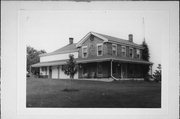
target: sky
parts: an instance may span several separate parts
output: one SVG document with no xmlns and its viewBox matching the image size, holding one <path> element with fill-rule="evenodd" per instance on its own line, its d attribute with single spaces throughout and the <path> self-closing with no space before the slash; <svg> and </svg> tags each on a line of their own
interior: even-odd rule
<svg viewBox="0 0 180 119">
<path fill-rule="evenodd" d="M 154 63 L 153 67 L 153 71 L 156 69 L 157 65 L 161 63 L 161 45 L 163 41 L 164 36 L 167 32 L 168 27 L 169 23 L 168 18 L 168 14 L 163 11 L 135 11 L 127 10 L 129 11 L 117 10 L 58 10 L 27 10 L 22 13 L 20 17 L 22 21 L 22 30 L 23 40 L 26 40 L 27 45 L 31 46 L 38 50 L 44 49 L 47 52 L 51 52 L 68 44 L 69 42 L 69 37 L 73 37 L 75 43 L 81 40 L 87 33 L 91 31 L 108 35 L 125 39 L 128 39 L 128 34 L 133 34 L 133 41 L 138 44 L 142 43 L 144 36 L 147 43 L 149 47 L 150 53 L 150 61 Z M 144 26 L 143 23 L 143 17 L 144 19 Z"/>
</svg>

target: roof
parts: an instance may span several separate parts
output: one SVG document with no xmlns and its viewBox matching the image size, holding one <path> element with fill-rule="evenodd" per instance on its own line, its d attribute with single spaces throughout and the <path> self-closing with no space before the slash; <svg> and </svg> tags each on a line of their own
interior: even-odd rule
<svg viewBox="0 0 180 119">
<path fill-rule="evenodd" d="M 39 55 L 41 56 L 45 56 L 57 54 L 66 53 L 77 52 L 78 50 L 77 46 L 78 47 L 81 46 L 81 45 L 85 40 L 89 38 L 90 35 L 93 35 L 103 40 L 105 41 L 103 42 L 113 42 L 122 44 L 129 45 L 141 48 L 143 48 L 142 46 L 137 44 L 133 42 L 129 42 L 129 40 L 127 40 L 111 36 L 107 35 L 94 32 L 90 32 L 84 36 L 78 43 L 69 44 L 52 52 L 50 53 L 46 53 Z"/>
<path fill-rule="evenodd" d="M 131 42 L 128 40 L 123 39 L 111 36 L 103 34 L 97 33 L 95 34 L 98 34 L 108 39 L 109 42 L 112 42 L 121 43 L 134 46 L 141 47 L 142 47 L 142 46 L 133 42 Z"/>
<path fill-rule="evenodd" d="M 39 56 L 44 56 L 56 54 L 66 53 L 75 52 L 79 50 L 76 48 L 76 43 L 72 43 L 74 44 L 69 44 L 52 52 L 50 53 L 46 53 Z"/>
<path fill-rule="evenodd" d="M 121 58 L 106 56 L 101 56 L 103 57 L 88 58 L 77 58 L 76 61 L 78 64 L 81 63 L 85 63 L 96 62 L 109 61 L 114 60 L 112 61 L 117 61 L 125 63 L 130 63 L 143 64 L 147 64 L 152 65 L 153 63 L 146 61 L 138 59 L 134 60 L 135 59 Z M 36 67 L 49 66 L 61 65 L 66 64 L 66 61 L 68 60 L 60 60 L 56 61 L 42 62 L 32 65 L 32 67 Z"/>
<path fill-rule="evenodd" d="M 110 42 L 122 44 L 129 45 L 141 48 L 142 49 L 143 48 L 142 45 L 137 44 L 133 42 L 131 42 L 128 40 L 123 39 L 111 36 L 99 33 L 93 32 L 89 32 L 89 33 L 84 36 L 86 37 L 84 37 L 77 43 L 76 47 L 77 47 L 81 46 L 83 42 L 87 40 L 87 38 L 91 35 L 93 35 L 100 38 L 101 39 L 105 41 L 103 42 Z"/>
<path fill-rule="evenodd" d="M 123 64 L 123 62 L 126 63 L 131 63 L 146 64 L 154 64 L 151 62 L 139 59 L 131 59 L 127 58 L 123 57 L 125 58 L 119 57 L 121 58 L 117 57 L 107 56 L 102 56 L 102 57 L 88 58 L 81 58 L 77 59 L 77 63 L 86 63 L 95 62 L 110 61 L 110 60 L 122 62 Z"/>
</svg>

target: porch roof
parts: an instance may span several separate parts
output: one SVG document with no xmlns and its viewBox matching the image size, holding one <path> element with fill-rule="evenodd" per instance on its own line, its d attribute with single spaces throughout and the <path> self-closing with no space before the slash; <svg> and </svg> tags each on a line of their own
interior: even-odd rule
<svg viewBox="0 0 180 119">
<path fill-rule="evenodd" d="M 142 60 L 135 59 L 137 60 L 125 58 L 110 57 L 100 57 L 98 58 L 93 58 L 83 59 L 85 58 L 81 59 L 83 58 L 77 60 L 77 63 L 85 63 L 96 62 L 111 61 L 111 60 L 119 62 L 128 63 L 133 63 L 144 64 L 148 64 L 152 65 L 154 63 L 146 61 Z"/>
<path fill-rule="evenodd" d="M 97 57 L 95 58 L 86 58 L 88 59 L 82 58 L 77 58 L 76 61 L 78 64 L 81 63 L 87 63 L 96 62 L 111 61 L 111 60 L 124 63 L 132 63 L 143 64 L 147 64 L 152 65 L 153 63 L 147 61 L 141 60 L 137 60 L 125 58 L 108 57 Z M 66 64 L 66 60 L 59 60 L 57 61 L 41 62 L 40 62 L 36 64 L 30 65 L 33 67 L 38 67 L 49 66 L 53 66 Z"/>
</svg>

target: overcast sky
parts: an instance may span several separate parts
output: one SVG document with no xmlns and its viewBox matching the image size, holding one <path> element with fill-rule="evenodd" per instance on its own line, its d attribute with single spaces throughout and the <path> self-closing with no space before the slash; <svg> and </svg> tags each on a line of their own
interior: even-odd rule
<svg viewBox="0 0 180 119">
<path fill-rule="evenodd" d="M 161 11 L 133 11 L 111 10 L 88 10 L 84 11 L 80 10 L 55 10 L 57 11 L 43 10 L 40 11 L 32 10 L 22 12 L 21 17 L 20 17 L 22 21 L 23 39 L 27 41 L 27 45 L 29 45 L 39 50 L 42 49 L 46 50 L 47 52 L 51 52 L 63 46 L 67 45 L 69 41 L 68 37 L 73 37 L 75 42 L 77 42 L 83 38 L 88 32 L 92 31 L 121 38 L 128 39 L 128 34 L 133 34 L 135 44 L 136 43 L 141 44 L 143 40 L 144 35 L 143 34 L 143 16 L 145 23 L 145 35 L 146 41 L 149 46 L 150 52 L 150 61 L 154 63 L 153 71 L 157 66 L 157 64 L 161 63 L 161 41 L 163 40 L 163 36 L 167 31 L 169 23 L 168 18 L 168 13 Z"/>
</svg>

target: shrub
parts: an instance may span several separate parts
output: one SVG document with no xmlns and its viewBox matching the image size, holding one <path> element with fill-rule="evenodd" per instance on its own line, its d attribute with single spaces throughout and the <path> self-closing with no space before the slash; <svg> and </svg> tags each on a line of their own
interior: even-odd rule
<svg viewBox="0 0 180 119">
<path fill-rule="evenodd" d="M 159 82 L 161 81 L 161 64 L 158 64 L 157 70 L 154 72 L 153 77 L 154 81 Z"/>
</svg>

